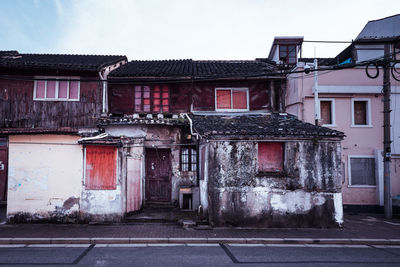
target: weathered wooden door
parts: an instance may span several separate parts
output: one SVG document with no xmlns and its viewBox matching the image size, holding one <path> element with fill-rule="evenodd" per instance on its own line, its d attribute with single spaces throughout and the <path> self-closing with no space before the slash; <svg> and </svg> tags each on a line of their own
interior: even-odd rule
<svg viewBox="0 0 400 267">
<path fill-rule="evenodd" d="M 7 139 L 5 138 L 1 138 L 0 136 L 0 201 L 6 201 L 7 197 L 7 179 L 8 159 L 8 152 Z"/>
<path fill-rule="evenodd" d="M 147 149 L 145 159 L 146 183 L 146 192 L 145 190 L 146 198 L 146 202 L 171 202 L 171 171 L 170 150 L 164 149 Z"/>
</svg>

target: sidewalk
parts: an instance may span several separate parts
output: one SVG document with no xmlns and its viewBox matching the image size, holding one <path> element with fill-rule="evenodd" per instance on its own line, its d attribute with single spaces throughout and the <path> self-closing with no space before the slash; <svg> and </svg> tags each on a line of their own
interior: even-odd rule
<svg viewBox="0 0 400 267">
<path fill-rule="evenodd" d="M 123 224 L 101 225 L 73 224 L 66 225 L 58 224 L 31 224 L 9 225 L 0 225 L 0 244 L 31 244 L 82 243 L 86 244 L 101 243 L 183 243 L 251 243 L 290 244 L 337 244 L 400 245 L 400 219 L 385 220 L 382 215 L 359 215 L 345 214 L 344 229 L 322 229 L 312 228 L 292 229 L 270 228 L 266 229 L 232 228 L 216 228 L 209 230 L 184 229 L 180 226 L 175 224 Z"/>
</svg>

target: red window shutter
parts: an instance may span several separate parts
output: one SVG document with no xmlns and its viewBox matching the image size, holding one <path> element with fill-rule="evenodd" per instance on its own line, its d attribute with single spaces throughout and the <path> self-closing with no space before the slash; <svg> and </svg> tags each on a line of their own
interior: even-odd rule
<svg viewBox="0 0 400 267">
<path fill-rule="evenodd" d="M 216 91 L 217 97 L 217 109 L 231 109 L 231 90 L 218 90 Z"/>
<path fill-rule="evenodd" d="M 232 92 L 233 102 L 233 109 L 247 109 L 247 95 L 246 91 L 233 90 Z"/>
<path fill-rule="evenodd" d="M 259 171 L 270 172 L 278 172 L 283 171 L 283 143 L 278 143 L 259 142 L 258 145 L 258 157 Z"/>
<path fill-rule="evenodd" d="M 103 189 L 116 189 L 116 164 L 117 148 L 108 146 L 86 146 L 86 173 L 85 177 L 86 189 L 98 190 Z"/>
</svg>

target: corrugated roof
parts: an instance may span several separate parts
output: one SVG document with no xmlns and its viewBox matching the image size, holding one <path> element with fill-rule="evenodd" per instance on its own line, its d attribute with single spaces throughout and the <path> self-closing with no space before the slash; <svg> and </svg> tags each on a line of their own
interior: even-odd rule
<svg viewBox="0 0 400 267">
<path fill-rule="evenodd" d="M 355 40 L 356 42 L 371 41 L 389 41 L 398 39 L 400 36 L 400 14 L 388 17 L 377 20 L 373 20 L 368 22 L 360 33 Z"/>
<path fill-rule="evenodd" d="M 331 138 L 343 138 L 345 133 L 328 128 L 319 126 L 318 126 L 298 120 L 294 115 L 273 113 L 271 114 L 239 115 L 232 115 L 228 116 L 224 115 L 191 115 L 193 122 L 194 130 L 203 136 L 207 137 L 218 136 L 227 136 L 232 137 L 236 136 L 241 137 L 256 137 L 260 138 L 267 137 L 303 137 L 308 138 L 312 137 Z"/>
<path fill-rule="evenodd" d="M 270 74 L 277 71 L 275 65 L 265 60 L 198 60 L 186 59 L 184 60 L 165 60 L 143 61 L 132 61 L 111 72 L 109 77 L 125 77 L 158 78 L 180 78 L 184 77 L 188 78 L 205 77 L 219 78 L 224 77 L 245 77 L 269 75 Z"/>
<path fill-rule="evenodd" d="M 127 60 L 126 56 L 98 55 L 78 55 L 56 54 L 21 54 L 16 51 L 0 51 L 0 68 L 33 69 L 49 69 L 66 70 L 89 71 L 98 71 L 103 67 L 114 64 L 123 60 Z"/>
</svg>

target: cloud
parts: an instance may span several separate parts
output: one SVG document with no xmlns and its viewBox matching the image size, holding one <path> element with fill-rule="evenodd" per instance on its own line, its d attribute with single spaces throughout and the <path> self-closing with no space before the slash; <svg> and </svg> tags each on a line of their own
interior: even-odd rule
<svg viewBox="0 0 400 267">
<path fill-rule="evenodd" d="M 130 59 L 162 59 L 183 58 L 206 59 L 253 59 L 257 57 L 267 57 L 274 36 L 305 36 L 305 39 L 328 40 L 350 40 L 355 37 L 372 15 L 382 17 L 390 15 L 395 11 L 371 6 L 380 0 L 358 1 L 350 2 L 343 0 L 329 2 L 325 1 L 265 1 L 257 0 L 253 1 L 225 0 L 216 1 L 206 0 L 201 1 L 181 0 L 139 0 L 133 1 L 115 0 L 111 1 L 101 0 L 65 1 L 67 2 L 55 1 L 59 16 L 59 36 L 52 48 L 60 53 L 108 54 L 125 54 Z M 313 57 L 314 53 L 314 46 L 317 46 L 317 55 L 322 57 L 335 56 L 344 46 L 331 46 L 306 43 L 304 46 L 305 56 Z M 361 10 L 357 16 L 353 14 L 346 16 L 341 13 L 350 8 Z"/>
</svg>

